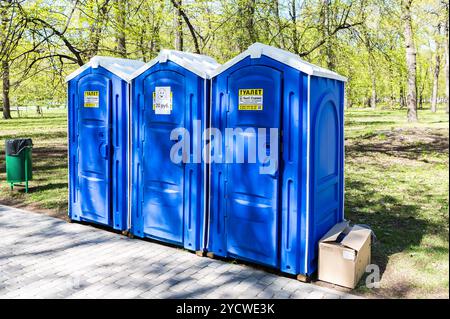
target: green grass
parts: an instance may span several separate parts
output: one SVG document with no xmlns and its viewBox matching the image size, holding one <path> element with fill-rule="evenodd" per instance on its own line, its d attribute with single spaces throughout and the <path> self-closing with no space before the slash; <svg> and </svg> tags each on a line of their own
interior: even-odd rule
<svg viewBox="0 0 450 319">
<path fill-rule="evenodd" d="M 448 215 L 448 193 L 449 187 L 448 172 L 448 115 L 441 111 L 435 114 L 428 111 L 419 111 L 420 123 L 407 123 L 405 119 L 405 111 L 395 111 L 351 110 L 346 113 L 346 118 L 345 207 L 346 218 L 356 223 L 369 224 L 378 238 L 372 249 L 372 262 L 381 267 L 381 289 L 367 289 L 363 279 L 355 292 L 371 296 L 411 298 L 436 297 L 448 297 L 449 256 L 448 251 L 449 222 Z"/>
<path fill-rule="evenodd" d="M 346 111 L 345 118 L 346 155 L 345 168 L 345 217 L 355 223 L 369 224 L 378 238 L 372 249 L 372 261 L 381 268 L 381 287 L 377 289 L 367 289 L 363 279 L 354 292 L 365 296 L 422 298 L 427 297 L 448 297 L 449 260 L 448 249 L 449 228 L 448 203 L 449 182 L 448 177 L 448 144 L 449 130 L 448 115 L 441 111 L 435 114 L 419 109 L 419 123 L 406 123 L 406 111 L 352 109 Z M 67 163 L 66 114 L 62 111 L 46 111 L 44 118 L 29 114 L 24 118 L 9 120 L 0 120 L 0 145 L 4 145 L 4 139 L 15 137 L 33 137 L 34 176 L 29 194 L 24 194 L 22 188 L 11 192 L 5 181 L 4 147 L 0 147 L 0 202 L 36 210 L 41 210 L 59 217 L 65 217 L 67 213 Z"/>
<path fill-rule="evenodd" d="M 68 186 L 67 181 L 67 113 L 63 110 L 46 110 L 43 117 L 31 112 L 27 113 L 21 112 L 21 118 L 14 118 L 11 120 L 0 120 L 0 202 L 16 206 L 24 207 L 34 209 L 49 210 L 48 213 L 61 217 L 67 215 L 67 190 Z M 9 191 L 9 185 L 5 182 L 6 178 L 4 160 L 4 145 L 6 139 L 15 138 L 19 137 L 31 137 L 33 140 L 33 181 L 30 182 L 30 187 L 28 195 L 24 193 L 24 188 L 19 187 L 15 187 L 14 191 Z"/>
</svg>

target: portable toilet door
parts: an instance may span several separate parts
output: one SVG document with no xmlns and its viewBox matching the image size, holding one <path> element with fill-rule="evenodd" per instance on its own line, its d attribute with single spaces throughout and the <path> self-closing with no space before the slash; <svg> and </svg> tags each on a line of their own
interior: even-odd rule
<svg viewBox="0 0 450 319">
<path fill-rule="evenodd" d="M 317 268 L 317 252 L 318 240 L 335 224 L 343 220 L 343 111 L 345 78 L 335 73 L 303 61 L 295 54 L 255 42 L 244 52 L 221 66 L 213 72 L 212 86 L 211 127 L 222 130 L 222 154 L 212 159 L 210 179 L 210 207 L 208 245 L 207 250 L 215 255 L 242 259 L 279 269 L 284 272 L 299 275 L 311 275 Z M 257 152 L 256 161 L 250 162 L 247 156 Z M 232 138 L 223 133 L 228 129 L 234 130 Z M 245 157 L 244 163 L 236 163 L 243 153 Z M 270 139 L 271 127 L 274 134 Z"/>
<path fill-rule="evenodd" d="M 202 159 L 201 151 L 202 143 L 201 139 L 202 131 L 208 127 L 209 93 L 210 88 L 209 73 L 219 65 L 215 60 L 207 56 L 171 50 L 162 50 L 158 56 L 135 73 L 132 82 L 132 159 L 133 163 L 131 213 L 131 233 L 138 237 L 145 237 L 181 246 L 192 251 L 203 251 L 205 244 L 204 234 L 207 197 L 207 165 Z M 177 148 L 183 141 L 188 143 L 184 149 Z"/>
<path fill-rule="evenodd" d="M 90 222 L 109 226 L 118 230 L 128 230 L 128 164 L 129 88 L 129 75 L 145 63 L 133 60 L 116 58 L 95 56 L 86 64 L 65 78 L 68 83 L 68 120 L 69 128 L 68 133 L 69 155 L 69 218 L 72 220 Z"/>
</svg>

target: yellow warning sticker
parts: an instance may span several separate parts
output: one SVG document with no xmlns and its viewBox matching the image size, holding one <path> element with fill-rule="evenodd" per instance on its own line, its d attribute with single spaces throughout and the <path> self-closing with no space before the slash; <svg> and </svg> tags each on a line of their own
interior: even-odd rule
<svg viewBox="0 0 450 319">
<path fill-rule="evenodd" d="M 99 91 L 85 91 L 84 94 L 84 107 L 89 108 L 98 108 L 99 106 Z"/>
<path fill-rule="evenodd" d="M 259 111 L 263 110 L 263 89 L 239 89 L 239 101 L 238 110 L 250 110 Z"/>
</svg>

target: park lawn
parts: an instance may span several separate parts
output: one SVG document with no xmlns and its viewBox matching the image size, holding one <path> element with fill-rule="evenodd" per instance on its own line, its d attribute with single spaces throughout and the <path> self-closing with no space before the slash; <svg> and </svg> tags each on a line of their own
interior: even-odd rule
<svg viewBox="0 0 450 319">
<path fill-rule="evenodd" d="M 417 298 L 449 298 L 449 225 L 448 206 L 449 184 L 449 159 L 448 148 L 449 128 L 448 115 L 441 111 L 436 114 L 426 111 L 419 111 L 419 123 L 412 124 L 405 121 L 405 111 L 393 111 L 353 110 L 346 113 L 345 186 L 345 217 L 355 223 L 367 224 L 371 226 L 377 238 L 372 250 L 372 262 L 380 267 L 381 273 L 380 289 L 367 289 L 363 279 L 354 292 L 372 297 Z"/>
<path fill-rule="evenodd" d="M 449 271 L 448 238 L 449 234 L 448 197 L 449 185 L 448 172 L 448 146 L 449 130 L 448 115 L 440 110 L 436 115 L 426 110 L 419 110 L 419 123 L 406 123 L 406 110 L 383 110 L 351 109 L 346 112 L 345 130 L 346 146 L 345 177 L 345 217 L 353 222 L 370 225 L 373 229 L 377 238 L 372 249 L 372 262 L 380 267 L 381 273 L 380 289 L 365 288 L 365 279 L 361 280 L 354 293 L 370 297 L 411 298 L 449 297 Z M 34 175 L 29 194 L 24 194 L 22 188 L 11 192 L 5 181 L 4 146 L 0 150 L 0 203 L 36 210 L 61 218 L 67 219 L 67 139 L 66 112 L 57 110 L 44 112 L 44 117 L 30 115 L 26 118 L 0 121 L 0 145 L 4 145 L 5 138 L 22 137 L 33 137 L 33 146 Z"/>
<path fill-rule="evenodd" d="M 21 112 L 21 118 L 16 117 L 11 120 L 0 119 L 0 203 L 33 210 L 38 210 L 50 215 L 66 219 L 68 206 L 67 197 L 68 188 L 67 161 L 67 114 L 65 110 L 44 110 L 43 117 L 31 112 L 27 113 Z M 6 182 L 4 145 L 7 138 L 30 137 L 33 141 L 33 179 L 30 183 L 29 193 L 25 195 L 23 187 L 16 187 L 12 192 Z"/>
</svg>

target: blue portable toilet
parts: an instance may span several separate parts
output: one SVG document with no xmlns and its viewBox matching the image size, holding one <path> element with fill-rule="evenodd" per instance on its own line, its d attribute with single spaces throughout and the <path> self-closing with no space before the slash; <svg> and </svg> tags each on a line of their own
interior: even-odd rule
<svg viewBox="0 0 450 319">
<path fill-rule="evenodd" d="M 343 182 L 344 135 L 343 127 L 344 87 L 346 78 L 336 73 L 303 61 L 296 55 L 280 49 L 258 43 L 254 43 L 246 51 L 214 70 L 212 80 L 211 126 L 222 130 L 241 128 L 232 138 L 226 141 L 226 134 L 222 134 L 222 153 L 212 160 L 210 171 L 210 209 L 207 250 L 214 255 L 236 258 L 262 264 L 303 278 L 312 274 L 317 269 L 318 241 L 332 226 L 343 220 Z M 257 128 L 267 128 L 262 134 L 262 154 L 268 155 L 271 148 L 279 150 L 273 157 L 274 165 L 262 174 L 259 169 L 268 163 L 255 162 L 236 163 L 234 154 L 251 150 L 250 142 L 255 141 Z M 275 142 L 279 145 L 270 145 L 269 128 L 275 128 Z M 238 137 L 243 139 L 243 149 L 236 149 Z M 229 161 L 224 157 L 231 151 Z"/>
<path fill-rule="evenodd" d="M 162 50 L 158 56 L 133 74 L 132 85 L 132 164 L 131 234 L 141 238 L 145 237 L 177 245 L 196 252 L 203 251 L 205 247 L 204 229 L 207 204 L 207 165 L 201 158 L 202 141 L 201 136 L 203 130 L 208 127 L 208 119 L 210 84 L 209 73 L 219 65 L 215 60 L 207 56 L 171 50 Z M 185 148 L 177 162 L 171 159 L 172 147 L 181 141 L 187 141 L 192 151 Z M 181 128 L 185 129 L 190 135 L 176 133 L 171 140 L 171 134 Z"/>
<path fill-rule="evenodd" d="M 129 75 L 145 63 L 139 61 L 108 57 L 95 56 L 86 64 L 69 75 L 66 79 L 68 83 L 68 117 L 69 173 L 69 216 L 70 220 L 90 222 L 108 226 L 121 231 L 128 229 L 128 192 L 129 177 L 128 168 L 129 144 L 128 140 L 129 112 Z"/>
</svg>

